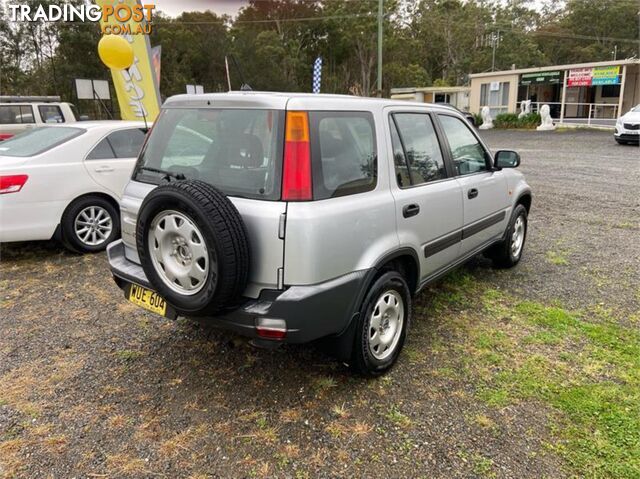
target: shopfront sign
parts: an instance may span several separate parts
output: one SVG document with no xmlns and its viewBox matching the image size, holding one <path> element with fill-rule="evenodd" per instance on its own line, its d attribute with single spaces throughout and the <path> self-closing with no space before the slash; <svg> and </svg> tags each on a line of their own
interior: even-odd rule
<svg viewBox="0 0 640 479">
<path fill-rule="evenodd" d="M 592 79 L 592 68 L 581 68 L 577 69 L 573 69 L 569 70 L 567 81 L 567 86 L 571 87 L 574 86 L 590 86 Z"/>
<path fill-rule="evenodd" d="M 520 85 L 543 84 L 555 84 L 561 82 L 561 71 L 547 71 L 545 72 L 529 73 L 521 75 Z"/>
<path fill-rule="evenodd" d="M 620 69 L 619 65 L 612 67 L 598 67 L 573 69 L 569 70 L 567 81 L 567 86 L 571 87 L 582 86 L 613 85 L 620 83 L 619 73 Z"/>
<path fill-rule="evenodd" d="M 614 67 L 601 67 L 593 68 L 592 81 L 592 85 L 610 85 L 619 84 L 620 82 L 619 77 L 620 69 L 619 65 Z"/>
</svg>

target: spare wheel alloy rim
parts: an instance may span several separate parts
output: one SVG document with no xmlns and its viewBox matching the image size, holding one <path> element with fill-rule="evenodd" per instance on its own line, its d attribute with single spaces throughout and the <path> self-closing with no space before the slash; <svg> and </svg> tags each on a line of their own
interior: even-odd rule
<svg viewBox="0 0 640 479">
<path fill-rule="evenodd" d="M 113 229 L 113 221 L 108 211 L 104 207 L 94 205 L 84 208 L 79 212 L 74 221 L 74 231 L 78 239 L 84 244 L 90 246 L 97 246 L 105 242 L 110 236 Z"/>
<path fill-rule="evenodd" d="M 404 302 L 400 293 L 394 290 L 388 290 L 380 295 L 372 311 L 367 332 L 368 336 L 369 350 L 374 357 L 379 360 L 385 360 L 393 354 L 397 347 L 402 331 L 404 320 Z"/>
<path fill-rule="evenodd" d="M 210 269 L 212 270 L 212 281 L 217 282 L 217 265 L 216 260 L 210 261 L 207 247 L 201 232 L 194 222 L 187 216 L 180 212 L 172 210 L 165 210 L 156 215 L 150 226 L 148 236 L 148 247 L 154 268 L 158 275 L 165 285 L 175 292 L 182 295 L 193 295 L 204 289 Z"/>
</svg>

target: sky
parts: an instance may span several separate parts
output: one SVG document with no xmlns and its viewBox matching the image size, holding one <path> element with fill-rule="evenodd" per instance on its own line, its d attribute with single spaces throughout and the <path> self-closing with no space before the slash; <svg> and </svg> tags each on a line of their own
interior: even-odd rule
<svg viewBox="0 0 640 479">
<path fill-rule="evenodd" d="M 235 17 L 239 9 L 248 4 L 248 0 L 156 0 L 149 3 L 154 3 L 157 9 L 173 17 L 177 16 L 184 11 L 201 11 L 210 10 L 217 14 L 226 14 Z"/>
</svg>

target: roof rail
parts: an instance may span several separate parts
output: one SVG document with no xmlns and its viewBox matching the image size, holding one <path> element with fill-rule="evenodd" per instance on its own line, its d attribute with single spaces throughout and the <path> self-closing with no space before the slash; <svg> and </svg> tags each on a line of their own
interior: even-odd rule
<svg viewBox="0 0 640 479">
<path fill-rule="evenodd" d="M 61 96 L 0 96 L 0 103 L 7 103 L 30 102 L 61 102 Z"/>
</svg>

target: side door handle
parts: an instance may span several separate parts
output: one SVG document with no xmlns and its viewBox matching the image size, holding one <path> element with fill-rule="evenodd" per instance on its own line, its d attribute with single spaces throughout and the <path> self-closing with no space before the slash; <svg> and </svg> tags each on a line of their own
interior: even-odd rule
<svg viewBox="0 0 640 479">
<path fill-rule="evenodd" d="M 478 195 L 478 190 L 475 188 L 473 188 L 468 190 L 468 194 L 467 195 L 469 199 L 472 199 L 477 197 Z"/>
<path fill-rule="evenodd" d="M 99 166 L 101 167 L 96 167 L 95 170 L 98 173 L 104 173 L 113 172 L 114 170 L 114 168 L 109 166 Z"/>
<path fill-rule="evenodd" d="M 418 215 L 420 211 L 420 206 L 416 204 L 410 204 L 404 206 L 402 211 L 403 213 L 403 217 L 407 218 Z"/>
</svg>

